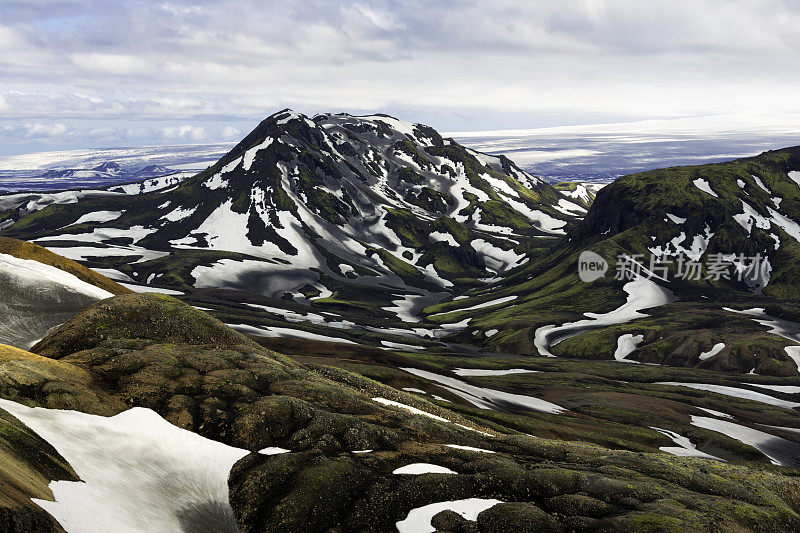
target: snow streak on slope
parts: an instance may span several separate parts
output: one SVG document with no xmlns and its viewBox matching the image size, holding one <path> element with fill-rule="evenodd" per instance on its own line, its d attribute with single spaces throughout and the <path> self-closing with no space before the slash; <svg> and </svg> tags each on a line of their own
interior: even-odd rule
<svg viewBox="0 0 800 533">
<path fill-rule="evenodd" d="M 26 349 L 46 335 L 48 331 L 66 320 L 95 301 L 113 296 L 110 292 L 90 284 L 63 270 L 34 260 L 22 259 L 6 254 L 0 254 L 0 343 L 14 346 Z"/>
<path fill-rule="evenodd" d="M 482 409 L 497 409 L 502 410 L 509 407 L 517 409 L 525 409 L 553 414 L 563 413 L 566 409 L 553 403 L 530 396 L 516 394 L 475 386 L 458 379 L 415 368 L 401 368 L 405 371 L 438 384 Z"/>
<path fill-rule="evenodd" d="M 675 296 L 667 289 L 660 286 L 652 280 L 639 275 L 635 280 L 626 283 L 623 288 L 628 295 L 626 303 L 614 310 L 607 313 L 585 313 L 588 319 L 564 324 L 560 326 L 550 325 L 538 328 L 535 333 L 535 345 L 541 355 L 553 356 L 550 351 L 551 347 L 568 338 L 573 337 L 585 331 L 628 322 L 647 316 L 642 310 L 669 304 L 675 300 Z"/>
</svg>

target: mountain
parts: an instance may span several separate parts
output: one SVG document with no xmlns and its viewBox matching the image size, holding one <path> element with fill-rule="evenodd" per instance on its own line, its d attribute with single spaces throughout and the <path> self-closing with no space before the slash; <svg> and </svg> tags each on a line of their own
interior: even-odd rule
<svg viewBox="0 0 800 533">
<path fill-rule="evenodd" d="M 551 185 L 524 172 L 507 159 L 474 152 L 424 126 L 409 124 L 384 115 L 361 117 L 325 114 L 310 118 L 286 109 L 267 118 L 216 164 L 194 176 L 57 195 L 0 197 L 0 233 L 35 241 L 114 278 L 149 289 L 170 289 L 190 303 L 208 309 L 239 330 L 253 334 L 432 350 L 455 342 L 489 352 L 615 360 L 782 376 L 797 375 L 800 362 L 800 312 L 796 282 L 800 211 L 796 147 L 727 163 L 665 169 L 625 176 L 603 189 L 575 183 Z M 578 275 L 578 259 L 587 250 L 607 263 L 606 276 L 586 284 Z M 700 280 L 681 280 L 678 270 L 687 262 L 700 262 Z M 638 258 L 622 279 L 614 279 L 622 255 Z M 657 278 L 648 274 L 653 257 L 672 261 Z M 710 270 L 728 266 L 728 279 L 714 279 Z"/>
<path fill-rule="evenodd" d="M 800 146 L 721 164 L 671 168 L 624 176 L 599 192 L 584 218 L 546 257 L 538 258 L 479 296 L 426 309 L 429 319 L 453 321 L 469 315 L 474 318 L 463 334 L 483 342 L 485 349 L 561 356 L 613 359 L 774 375 L 797 375 L 800 362 L 800 314 L 798 285 L 800 256 Z M 608 262 L 607 275 L 588 284 L 580 280 L 578 269 L 579 255 L 588 249 Z M 506 298 L 515 303 L 476 312 L 468 309 L 478 303 Z M 684 276 L 689 262 L 700 263 L 699 278 Z M 633 273 L 625 279 L 613 279 L 618 271 Z M 636 266 L 620 257 L 635 258 Z"/>
<path fill-rule="evenodd" d="M 421 397 L 333 367 L 300 363 L 263 348 L 203 312 L 163 295 L 122 295 L 98 303 L 74 317 L 28 352 L 0 346 L 0 478 L 3 482 L 0 515 L 10 531 L 107 530 L 125 530 L 306 531 L 480 531 L 606 531 L 681 530 L 793 531 L 800 526 L 799 483 L 770 465 L 743 467 L 716 460 L 670 456 L 652 447 L 671 440 L 655 430 L 646 429 L 651 446 L 632 451 L 526 435 L 510 419 L 468 407 Z M 538 418 L 553 417 L 567 427 L 577 418 L 567 410 L 538 413 Z"/>
<path fill-rule="evenodd" d="M 140 168 L 138 171 L 139 174 L 150 174 L 157 175 L 166 174 L 174 172 L 174 171 L 166 167 L 160 165 L 154 164 L 155 165 L 150 165 Z"/>
<path fill-rule="evenodd" d="M 103 188 L 113 184 L 131 182 L 169 175 L 177 175 L 181 173 L 166 167 L 158 165 L 150 165 L 140 168 L 123 167 L 115 162 L 106 162 L 90 167 L 81 167 L 59 168 L 44 171 L 38 170 L 0 170 L 0 191 L 50 191 L 83 188 Z"/>
<path fill-rule="evenodd" d="M 8 238 L 0 237 L 0 343 L 27 348 L 46 335 L 49 330 L 62 323 L 98 300 L 132 291 L 79 264 L 57 255 L 42 247 Z"/>
<path fill-rule="evenodd" d="M 309 118 L 286 109 L 267 118 L 214 166 L 169 188 L 135 195 L 101 194 L 72 203 L 53 202 L 45 211 L 22 210 L 31 200 L 27 197 L 6 205 L 4 235 L 32 240 L 95 268 L 112 269 L 137 283 L 180 289 L 231 289 L 301 304 L 327 305 L 330 313 L 353 312 L 369 320 L 394 321 L 448 295 L 485 285 L 499 275 L 522 264 L 531 253 L 567 232 L 585 212 L 586 198 L 578 199 L 523 171 L 506 158 L 483 155 L 444 138 L 427 126 L 406 123 L 384 115 L 364 117 L 324 114 Z M 127 187 L 109 187 L 106 192 L 130 192 Z"/>
<path fill-rule="evenodd" d="M 122 168 L 118 163 L 114 162 L 105 162 L 91 169 L 97 172 L 107 173 L 112 174 L 118 174 L 122 172 Z"/>
</svg>

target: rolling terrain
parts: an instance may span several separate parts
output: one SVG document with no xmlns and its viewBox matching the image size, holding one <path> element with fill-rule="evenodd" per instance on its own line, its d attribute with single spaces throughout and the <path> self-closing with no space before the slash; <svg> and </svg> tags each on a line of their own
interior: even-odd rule
<svg viewBox="0 0 800 533">
<path fill-rule="evenodd" d="M 538 531 L 700 531 L 713 529 L 791 531 L 800 526 L 797 501 L 800 488 L 788 469 L 768 465 L 743 467 L 700 453 L 666 429 L 651 430 L 649 445 L 630 451 L 526 435 L 507 414 L 473 420 L 476 410 L 427 399 L 331 366 L 301 363 L 266 349 L 203 312 L 164 295 L 121 295 L 92 305 L 28 351 L 0 347 L 1 394 L 0 475 L 5 487 L 0 511 L 10 531 L 88 531 L 96 528 L 139 529 L 157 524 L 164 531 L 193 531 L 213 523 L 216 531 L 419 531 L 431 528 L 487 532 L 534 528 Z M 568 408 L 548 406 L 552 417 L 575 417 Z M 663 443 L 665 451 L 683 450 L 681 458 L 651 449 Z"/>
<path fill-rule="evenodd" d="M 504 159 L 469 150 L 426 127 L 383 116 L 302 115 L 286 110 L 271 116 L 213 166 L 196 175 L 172 175 L 103 188 L 0 196 L 0 244 L 20 323 L 36 324 L 39 308 L 69 304 L 40 334 L 0 339 L 0 374 L 3 451 L 0 475 L 14 489 L 0 507 L 18 529 L 81 530 L 80 516 L 135 529 L 138 520 L 157 520 L 165 530 L 186 531 L 212 521 L 218 530 L 465 531 L 700 531 L 711 530 L 794 531 L 798 526 L 797 470 L 800 466 L 800 312 L 797 287 L 800 240 L 800 148 L 791 148 L 724 163 L 630 174 L 599 190 L 580 183 L 549 184 Z M 580 256 L 588 250 L 607 265 L 605 274 L 584 282 L 579 273 Z M 126 468 L 119 456 L 145 466 L 134 481 L 97 473 Z M 197 471 L 180 450 L 190 449 L 209 467 Z M 20 260 L 37 262 L 26 276 L 15 275 Z M 697 279 L 681 278 L 688 263 L 697 263 Z M 80 280 L 85 291 L 62 281 L 65 274 Z M 46 287 L 47 303 L 29 299 Z M 27 446 L 46 462 L 24 455 Z"/>
</svg>

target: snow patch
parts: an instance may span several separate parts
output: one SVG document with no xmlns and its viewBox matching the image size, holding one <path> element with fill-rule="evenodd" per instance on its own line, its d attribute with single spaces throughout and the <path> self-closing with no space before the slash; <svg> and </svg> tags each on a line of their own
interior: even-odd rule
<svg viewBox="0 0 800 533">
<path fill-rule="evenodd" d="M 706 360 L 716 355 L 722 351 L 725 347 L 725 343 L 716 343 L 710 351 L 701 353 L 699 356 L 699 360 Z"/>
<path fill-rule="evenodd" d="M 632 353 L 644 339 L 643 335 L 624 334 L 619 337 L 617 347 L 614 356 L 615 360 L 634 363 L 638 361 L 630 361 L 625 358 Z"/>
<path fill-rule="evenodd" d="M 656 382 L 657 385 L 674 386 L 684 387 L 711 392 L 737 398 L 745 399 L 784 408 L 792 409 L 796 407 L 800 407 L 800 403 L 783 400 L 761 393 L 735 387 L 712 384 L 677 382 Z"/>
<path fill-rule="evenodd" d="M 33 500 L 70 532 L 125 531 L 182 531 L 203 528 L 224 532 L 239 531 L 228 500 L 228 477 L 232 466 L 250 452 L 213 441 L 170 424 L 153 411 L 145 408 L 134 408 L 112 417 L 104 417 L 72 411 L 28 407 L 0 398 L 0 406 L 15 416 L 53 446 L 78 474 L 82 482 L 54 481 L 49 484 L 56 501 Z M 206 522 L 208 513 L 215 519 L 210 523 Z"/>
<path fill-rule="evenodd" d="M 413 463 L 396 469 L 391 473 L 398 475 L 418 475 L 431 473 L 444 474 L 456 474 L 458 473 L 448 468 L 433 464 L 427 463 Z"/>
<path fill-rule="evenodd" d="M 716 198 L 720 198 L 711 188 L 707 180 L 700 178 L 693 180 L 693 184 L 699 189 L 704 192 Z"/>
<path fill-rule="evenodd" d="M 484 511 L 498 504 L 504 502 L 494 499 L 469 498 L 461 500 L 447 501 L 436 503 L 413 509 L 408 514 L 406 519 L 397 522 L 396 526 L 399 533 L 431 533 L 435 532 L 435 528 L 431 524 L 432 518 L 441 511 L 450 510 L 457 513 L 467 520 L 472 521 L 476 521 L 479 514 Z"/>
<path fill-rule="evenodd" d="M 98 211 L 91 213 L 85 214 L 72 224 L 75 225 L 92 222 L 99 222 L 101 223 L 115 220 L 121 216 L 125 211 Z"/>
<path fill-rule="evenodd" d="M 475 377 L 489 377 L 510 375 L 515 374 L 532 373 L 536 373 L 539 371 L 518 368 L 499 370 L 486 369 L 464 368 L 453 369 L 453 373 L 459 376 L 466 377 L 474 376 Z"/>
<path fill-rule="evenodd" d="M 723 460 L 715 456 L 699 451 L 693 443 L 686 437 L 672 431 L 651 426 L 652 429 L 667 436 L 678 446 L 674 447 L 660 447 L 659 450 L 681 457 L 693 457 L 723 461 Z"/>
<path fill-rule="evenodd" d="M 454 378 L 415 368 L 401 368 L 401 370 L 439 384 L 453 393 L 482 409 L 497 409 L 510 404 L 526 409 L 553 414 L 559 414 L 565 412 L 565 408 L 547 401 L 530 396 L 521 395 L 475 386 Z"/>
</svg>

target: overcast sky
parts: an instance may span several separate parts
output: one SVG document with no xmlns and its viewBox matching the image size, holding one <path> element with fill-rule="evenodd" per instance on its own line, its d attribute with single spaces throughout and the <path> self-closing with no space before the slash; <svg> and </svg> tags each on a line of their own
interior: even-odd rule
<svg viewBox="0 0 800 533">
<path fill-rule="evenodd" d="M 727 114 L 752 115 L 755 122 L 800 111 L 800 2 L 773 0 L 618 0 L 550 1 L 520 0 L 276 1 L 0 0 L 0 154 L 49 149 L 236 140 L 263 117 L 286 106 L 307 114 L 324 111 L 385 112 L 446 131 L 509 129 Z"/>
</svg>

